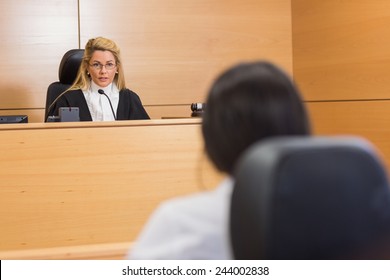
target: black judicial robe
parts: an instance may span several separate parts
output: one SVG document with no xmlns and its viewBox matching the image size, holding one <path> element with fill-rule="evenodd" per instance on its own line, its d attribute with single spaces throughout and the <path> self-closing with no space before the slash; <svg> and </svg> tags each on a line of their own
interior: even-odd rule
<svg viewBox="0 0 390 280">
<path fill-rule="evenodd" d="M 116 114 L 117 120 L 135 120 L 150 119 L 150 118 L 143 106 L 141 101 L 138 95 L 134 92 L 128 89 L 124 89 L 119 92 L 119 99 L 118 106 Z M 92 117 L 89 110 L 87 103 L 82 90 L 73 90 L 65 93 L 60 97 L 49 112 L 48 116 L 58 115 L 58 109 L 61 107 L 79 107 L 80 121 L 92 121 Z"/>
</svg>

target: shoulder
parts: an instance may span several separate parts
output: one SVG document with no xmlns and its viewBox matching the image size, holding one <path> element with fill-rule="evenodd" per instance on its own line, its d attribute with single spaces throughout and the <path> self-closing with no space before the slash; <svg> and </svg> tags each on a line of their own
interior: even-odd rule
<svg viewBox="0 0 390 280">
<path fill-rule="evenodd" d="M 130 256 L 131 258 L 148 259 L 221 259 L 229 258 L 229 250 L 227 230 L 228 226 L 228 216 L 230 205 L 230 199 L 232 188 L 231 184 L 223 183 L 214 190 L 169 200 L 161 204 L 151 217 L 136 243 Z"/>
<path fill-rule="evenodd" d="M 119 98 L 123 100 L 124 101 L 131 102 L 129 103 L 136 104 L 141 103 L 141 100 L 139 96 L 133 91 L 129 89 L 125 88 L 120 91 Z"/>
<path fill-rule="evenodd" d="M 231 179 L 224 180 L 219 186 L 218 185 L 215 189 L 194 194 L 192 194 L 169 200 L 163 203 L 161 206 L 162 209 L 166 209 L 166 211 L 173 211 L 175 212 L 180 209 L 180 215 L 190 215 L 195 216 L 199 215 L 203 217 L 202 212 L 206 212 L 209 213 L 210 208 L 216 209 L 225 208 L 229 203 L 231 195 L 233 184 Z"/>
<path fill-rule="evenodd" d="M 127 88 L 123 89 L 120 92 L 121 95 L 125 95 L 131 97 L 138 97 L 138 95 L 133 91 Z"/>
<path fill-rule="evenodd" d="M 81 96 L 82 97 L 84 96 L 82 90 L 80 89 L 76 89 L 74 90 L 69 90 L 64 93 L 64 96 L 67 98 L 76 98 Z"/>
</svg>

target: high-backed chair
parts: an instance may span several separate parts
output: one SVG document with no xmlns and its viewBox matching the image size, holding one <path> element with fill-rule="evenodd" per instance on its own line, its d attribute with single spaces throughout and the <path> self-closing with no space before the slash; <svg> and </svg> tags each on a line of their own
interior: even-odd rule
<svg viewBox="0 0 390 280">
<path fill-rule="evenodd" d="M 45 113 L 45 120 L 46 122 L 49 111 L 48 111 L 50 106 L 57 97 L 68 88 L 69 88 L 74 81 L 77 75 L 78 70 L 81 63 L 84 52 L 84 49 L 71 49 L 65 53 L 60 63 L 59 68 L 59 81 L 53 83 L 49 85 L 47 92 L 46 100 Z"/>
<path fill-rule="evenodd" d="M 355 137 L 283 137 L 271 139 L 255 144 L 246 151 L 238 163 L 235 175 L 235 185 L 232 197 L 230 224 L 233 251 L 235 259 L 390 259 L 389 225 L 390 221 L 390 195 L 389 184 L 384 167 L 371 144 L 365 140 Z"/>
</svg>

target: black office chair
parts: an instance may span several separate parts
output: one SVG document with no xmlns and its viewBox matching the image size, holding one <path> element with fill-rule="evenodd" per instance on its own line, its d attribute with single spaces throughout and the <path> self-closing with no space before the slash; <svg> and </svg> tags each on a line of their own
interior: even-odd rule
<svg viewBox="0 0 390 280">
<path fill-rule="evenodd" d="M 45 120 L 46 122 L 49 111 L 48 111 L 50 106 L 57 97 L 63 92 L 71 86 L 75 79 L 77 75 L 78 70 L 80 66 L 84 52 L 84 49 L 71 49 L 65 53 L 60 63 L 59 68 L 59 81 L 53 83 L 49 85 L 47 92 L 46 100 L 45 113 Z"/>
<path fill-rule="evenodd" d="M 232 197 L 230 228 L 233 252 L 235 259 L 390 259 L 389 229 L 390 215 L 390 193 L 388 180 L 383 166 L 372 146 L 362 138 L 348 137 L 281 137 L 267 140 L 256 144 L 248 150 L 240 160 L 235 173 L 235 185 Z"/>
</svg>

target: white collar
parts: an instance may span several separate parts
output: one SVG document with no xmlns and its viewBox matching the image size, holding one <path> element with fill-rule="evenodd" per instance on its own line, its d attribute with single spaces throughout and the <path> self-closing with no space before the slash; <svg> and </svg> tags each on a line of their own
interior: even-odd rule
<svg viewBox="0 0 390 280">
<path fill-rule="evenodd" d="M 101 89 L 110 97 L 119 93 L 119 91 L 115 83 L 110 83 L 109 85 L 105 87 L 101 87 L 99 86 L 91 80 L 91 83 L 90 88 L 88 91 L 91 93 L 98 93 L 98 90 Z"/>
<path fill-rule="evenodd" d="M 91 84 L 88 90 L 84 91 L 83 92 L 93 121 L 111 121 L 115 120 L 112 112 L 110 104 L 108 100 L 110 100 L 115 113 L 117 111 L 119 100 L 119 91 L 117 87 L 114 83 L 109 84 L 108 86 L 103 88 L 99 86 L 92 81 L 91 80 Z M 99 88 L 103 90 L 107 96 L 105 96 L 99 93 L 98 92 Z"/>
</svg>

